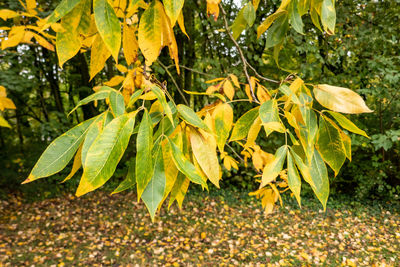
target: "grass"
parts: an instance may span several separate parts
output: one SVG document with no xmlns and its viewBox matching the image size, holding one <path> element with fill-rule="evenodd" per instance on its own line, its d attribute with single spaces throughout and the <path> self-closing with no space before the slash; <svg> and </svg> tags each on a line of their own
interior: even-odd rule
<svg viewBox="0 0 400 267">
<path fill-rule="evenodd" d="M 286 265 L 305 266 L 360 266 L 381 265 L 396 266 L 400 260 L 400 227 L 399 204 L 392 205 L 375 203 L 365 204 L 348 200 L 329 200 L 327 213 L 323 212 L 320 205 L 313 199 L 306 200 L 302 209 L 298 208 L 292 199 L 286 199 L 287 206 L 277 209 L 273 214 L 265 216 L 261 210 L 259 202 L 238 191 L 222 190 L 217 192 L 205 193 L 192 192 L 185 201 L 182 211 L 173 205 L 168 213 L 165 208 L 153 224 L 143 204 L 137 203 L 135 195 L 131 192 L 111 196 L 104 192 L 96 192 L 84 197 L 77 199 L 71 195 L 29 203 L 26 203 L 15 197 L 1 203 L 0 215 L 0 266 L 43 265 L 49 266 L 137 264 L 141 266 L 156 265 L 186 266 L 191 265 L 212 266 L 219 265 L 282 266 Z"/>
</svg>

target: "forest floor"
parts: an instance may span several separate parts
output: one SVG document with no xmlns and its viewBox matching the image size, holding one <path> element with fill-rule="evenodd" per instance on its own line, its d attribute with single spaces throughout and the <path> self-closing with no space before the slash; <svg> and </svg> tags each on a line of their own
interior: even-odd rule
<svg viewBox="0 0 400 267">
<path fill-rule="evenodd" d="M 16 197 L 9 201 L 2 201 L 0 208 L 0 266 L 44 265 L 49 266 L 94 265 L 169 266 L 217 266 L 236 265 L 259 266 L 314 266 L 318 265 L 331 266 L 398 266 L 400 259 L 400 212 L 399 205 L 366 205 L 359 202 L 328 200 L 328 212 L 324 212 L 315 200 L 306 200 L 301 210 L 293 202 L 269 215 L 264 215 L 259 202 L 241 193 L 223 191 L 223 194 L 194 194 L 184 201 L 184 208 L 180 211 L 174 204 L 168 213 L 165 208 L 153 224 L 143 204 L 136 203 L 136 196 L 131 192 L 111 196 L 104 192 L 96 192 L 78 199 L 70 195 L 26 204 Z"/>
</svg>

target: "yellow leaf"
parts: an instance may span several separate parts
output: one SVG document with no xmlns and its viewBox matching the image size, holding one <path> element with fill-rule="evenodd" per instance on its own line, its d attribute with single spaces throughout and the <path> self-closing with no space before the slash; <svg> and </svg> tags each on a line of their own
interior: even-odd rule
<svg viewBox="0 0 400 267">
<path fill-rule="evenodd" d="M 289 87 L 291 91 L 295 94 L 296 94 L 304 83 L 304 81 L 300 78 L 297 77 L 292 83 Z"/>
<path fill-rule="evenodd" d="M 210 142 L 201 134 L 195 128 L 191 128 L 190 135 L 190 140 L 193 153 L 197 161 L 201 168 L 201 169 L 208 178 L 215 186 L 219 188 L 219 183 L 220 175 L 219 177 L 220 169 L 219 163 L 218 161 L 215 142 L 214 143 Z M 209 138 L 213 138 L 211 134 L 203 133 Z"/>
<path fill-rule="evenodd" d="M 254 145 L 257 138 L 260 130 L 261 130 L 262 122 L 260 117 L 258 116 L 254 121 L 249 130 L 246 143 L 245 146 L 245 148 L 250 147 Z"/>
<path fill-rule="evenodd" d="M 116 67 L 120 72 L 124 73 L 128 72 L 128 69 L 124 66 L 120 64 L 117 64 Z"/>
<path fill-rule="evenodd" d="M 3 127 L 11 128 L 11 126 L 0 114 L 0 126 Z"/>
<path fill-rule="evenodd" d="M 139 48 L 135 33 L 135 28 L 131 26 L 130 26 L 125 22 L 124 21 L 123 30 L 123 52 L 128 66 L 129 65 L 130 65 L 136 61 L 138 49 Z"/>
<path fill-rule="evenodd" d="M 237 76 L 233 74 L 230 74 L 229 76 L 231 79 L 235 87 L 236 86 L 238 88 L 240 88 L 240 86 Z"/>
<path fill-rule="evenodd" d="M 104 83 L 106 85 L 112 87 L 116 86 L 122 83 L 125 79 L 123 76 L 115 76 L 111 78 L 112 79 Z"/>
<path fill-rule="evenodd" d="M 223 88 L 224 94 L 231 100 L 233 99 L 235 94 L 235 90 L 232 85 L 230 81 L 228 80 L 227 79 L 224 83 Z"/>
<path fill-rule="evenodd" d="M 189 40 L 190 38 L 187 33 L 184 25 L 184 19 L 182 11 L 181 11 L 178 17 L 178 20 L 177 21 L 180 28 L 182 32 L 186 35 Z"/>
<path fill-rule="evenodd" d="M 114 0 L 114 2 L 113 7 L 116 14 L 118 18 L 124 18 L 125 16 L 124 12 L 125 12 L 127 5 L 127 0 Z"/>
<path fill-rule="evenodd" d="M 140 19 L 138 35 L 138 41 L 139 47 L 143 54 L 146 60 L 146 65 L 150 66 L 157 58 L 161 50 L 162 46 L 162 32 L 163 14 L 164 12 L 162 4 L 157 0 L 151 2 L 150 6 L 145 10 Z"/>
<path fill-rule="evenodd" d="M 29 14 L 35 15 L 38 13 L 35 10 L 35 9 L 37 5 L 36 0 L 26 0 L 26 9 Z"/>
<path fill-rule="evenodd" d="M 274 159 L 274 155 L 266 152 L 259 148 L 261 147 L 257 146 L 252 156 L 252 161 L 254 166 L 258 171 L 262 170 L 265 166 L 265 165 L 269 163 Z"/>
<path fill-rule="evenodd" d="M 44 38 L 41 36 L 37 34 L 33 34 L 34 37 L 39 44 L 40 45 L 45 48 L 51 51 L 54 51 L 54 46 L 50 43 Z"/>
<path fill-rule="evenodd" d="M 62 182 L 63 183 L 71 179 L 79 169 L 82 165 L 81 154 L 83 145 L 81 145 L 78 150 L 74 158 L 73 165 L 70 173 L 69 174 Z"/>
<path fill-rule="evenodd" d="M 161 12 L 162 18 L 162 47 L 167 46 L 168 46 L 169 50 L 170 57 L 175 61 L 175 65 L 177 70 L 177 73 L 180 74 L 179 63 L 178 52 L 178 48 L 175 37 L 174 32 L 172 28 L 172 25 L 169 18 L 168 17 L 165 13 L 166 12 Z"/>
<path fill-rule="evenodd" d="M 257 89 L 257 97 L 261 104 L 271 99 L 271 97 L 266 90 L 265 87 L 260 84 L 258 84 Z"/>
<path fill-rule="evenodd" d="M 111 52 L 108 50 L 99 34 L 96 34 L 96 36 L 93 42 L 93 43 L 91 51 L 90 72 L 90 80 L 99 72 L 104 68 L 105 63 L 110 56 L 111 56 Z"/>
<path fill-rule="evenodd" d="M 157 99 L 157 97 L 151 90 L 150 92 L 146 93 L 143 95 L 139 97 L 139 99 L 148 100 L 152 100 Z"/>
<path fill-rule="evenodd" d="M 341 87 L 333 86 L 325 84 L 321 84 L 314 87 L 314 94 L 317 101 L 323 106 L 331 110 L 338 112 L 350 114 L 369 113 L 374 111 L 369 109 L 360 95 L 353 91 L 349 89 Z"/>
<path fill-rule="evenodd" d="M 19 15 L 18 13 L 12 10 L 7 9 L 3 9 L 1 10 L 0 11 L 0 18 L 4 20 L 4 21 L 12 18 L 18 17 Z"/>
<path fill-rule="evenodd" d="M 214 16 L 214 20 L 217 21 L 219 14 L 219 10 L 218 3 L 221 1 L 211 0 L 207 0 L 207 13 L 209 17 L 210 15 Z"/>
<path fill-rule="evenodd" d="M 6 48 L 13 47 L 17 45 L 23 40 L 25 33 L 25 27 L 21 26 L 14 26 L 16 27 L 12 27 L 11 31 L 10 31 L 8 36 L 7 39 L 6 39 L 1 42 L 1 46 L 2 50 L 5 50 Z"/>
<path fill-rule="evenodd" d="M 210 83 L 213 83 L 224 80 L 224 78 L 214 78 L 216 79 L 209 80 L 204 83 L 208 83 L 206 84 Z"/>
<path fill-rule="evenodd" d="M 267 122 L 269 123 L 264 123 L 263 125 L 266 130 L 271 131 L 275 131 L 279 132 L 284 133 L 286 130 L 282 123 L 280 122 Z"/>
<path fill-rule="evenodd" d="M 233 159 L 233 158 L 229 156 L 225 156 L 223 160 L 223 163 L 226 169 L 229 171 L 230 171 L 232 167 L 233 168 L 237 170 L 238 170 L 238 168 L 237 161 Z"/>
<path fill-rule="evenodd" d="M 16 109 L 15 105 L 11 99 L 6 97 L 0 97 L 0 111 L 4 111 L 6 109 Z"/>
<path fill-rule="evenodd" d="M 6 88 L 5 87 L 0 85 L 0 97 L 7 97 Z"/>
</svg>

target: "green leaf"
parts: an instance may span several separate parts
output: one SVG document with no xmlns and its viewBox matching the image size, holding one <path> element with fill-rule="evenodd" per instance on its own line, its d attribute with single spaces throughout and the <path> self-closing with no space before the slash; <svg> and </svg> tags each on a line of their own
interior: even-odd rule
<svg viewBox="0 0 400 267">
<path fill-rule="evenodd" d="M 88 150 L 84 165 L 84 169 L 82 177 L 75 196 L 80 196 L 92 191 L 100 187 L 108 181 L 114 173 L 116 168 L 128 145 L 130 137 L 132 133 L 135 121 L 134 115 L 130 114 L 125 114 L 119 117 L 118 117 L 109 123 L 95 140 Z"/>
<path fill-rule="evenodd" d="M 171 109 L 169 105 L 166 100 L 165 94 L 163 92 L 159 87 L 154 85 L 154 86 L 151 87 L 151 89 L 154 93 L 160 102 L 163 108 L 164 112 L 169 119 L 173 126 L 175 125 L 174 123 L 173 114 Z"/>
<path fill-rule="evenodd" d="M 128 172 L 126 176 L 126 177 L 111 194 L 111 195 L 114 194 L 119 193 L 123 191 L 127 190 L 131 188 L 136 184 L 135 173 L 135 158 L 133 158 L 129 161 Z"/>
<path fill-rule="evenodd" d="M 321 156 L 317 150 L 315 148 L 309 169 L 309 171 L 311 178 L 313 182 L 314 183 L 310 184 L 315 194 L 322 204 L 324 208 L 325 211 L 326 209 L 326 205 L 329 194 L 329 180 L 326 166 Z"/>
<path fill-rule="evenodd" d="M 293 193 L 300 207 L 301 207 L 301 199 L 300 195 L 301 189 L 301 179 L 292 157 L 289 151 L 287 151 L 287 158 L 288 178 L 288 185 L 290 189 Z"/>
<path fill-rule="evenodd" d="M 109 51 L 110 51 L 116 62 L 118 62 L 118 56 L 121 44 L 121 31 L 120 22 L 114 11 L 113 7 L 109 4 L 108 0 L 94 0 L 93 5 L 94 15 L 96 26 L 101 37 Z"/>
<path fill-rule="evenodd" d="M 128 110 L 129 109 L 133 108 L 134 103 L 136 103 L 136 102 L 140 97 L 143 92 L 143 89 L 138 89 L 140 90 L 136 90 L 131 96 L 126 109 Z"/>
<path fill-rule="evenodd" d="M 318 12 L 315 7 L 312 6 L 310 9 L 310 16 L 313 23 L 322 33 L 323 31 L 321 27 L 319 20 Z"/>
<path fill-rule="evenodd" d="M 274 160 L 273 160 L 266 164 L 263 170 L 262 179 L 260 187 L 261 188 L 275 180 L 275 179 L 279 174 L 282 170 L 285 159 L 287 152 L 288 147 L 286 145 L 282 145 L 276 152 L 274 156 Z"/>
<path fill-rule="evenodd" d="M 288 15 L 285 14 L 278 17 L 270 28 L 268 29 L 266 41 L 266 46 L 264 47 L 268 48 L 273 47 L 281 43 L 284 39 L 289 27 L 288 19 Z"/>
<path fill-rule="evenodd" d="M 48 17 L 47 22 L 49 24 L 51 24 L 56 22 L 62 18 L 72 10 L 81 0 L 62 0 L 61 2 L 56 8 L 50 16 Z"/>
<path fill-rule="evenodd" d="M 115 117 L 117 117 L 125 113 L 125 106 L 124 99 L 123 95 L 118 91 L 114 90 L 113 89 L 110 93 L 109 98 L 110 106 L 111 110 Z"/>
<path fill-rule="evenodd" d="M 370 138 L 366 133 L 366 132 L 360 129 L 352 122 L 343 115 L 342 114 L 331 111 L 327 111 L 343 128 L 351 132 Z"/>
<path fill-rule="evenodd" d="M 153 223 L 155 214 L 155 213 L 159 205 L 163 198 L 166 184 L 166 177 L 162 152 L 161 145 L 158 145 L 158 147 L 153 158 L 153 168 L 152 177 L 141 196 L 142 199 L 150 213 Z"/>
<path fill-rule="evenodd" d="M 334 170 L 336 177 L 346 158 L 345 149 L 340 132 L 336 125 L 331 121 L 327 117 L 325 120 L 323 116 L 320 116 L 319 123 L 318 137 L 316 145 L 317 145 L 317 148 L 325 162 Z"/>
<path fill-rule="evenodd" d="M 246 20 L 248 26 L 251 27 L 253 26 L 256 16 L 256 11 L 252 3 L 253 2 L 248 2 L 245 6 L 243 12 L 244 19 Z"/>
<path fill-rule="evenodd" d="M 299 12 L 298 8 L 297 1 L 291 1 L 290 8 L 290 21 L 292 26 L 298 33 L 303 34 L 305 33 L 303 31 L 304 25 L 302 21 L 301 15 Z"/>
<path fill-rule="evenodd" d="M 136 176 L 137 186 L 138 200 L 140 199 L 142 194 L 152 177 L 152 153 L 151 153 L 153 145 L 153 125 L 150 117 L 147 110 L 146 108 L 140 124 L 136 142 L 137 140 L 136 171 Z"/>
<path fill-rule="evenodd" d="M 64 169 L 72 158 L 73 158 L 75 153 L 81 144 L 87 132 L 88 128 L 92 123 L 96 119 L 93 118 L 79 124 L 54 140 L 46 149 L 41 156 L 38 161 L 33 168 L 29 176 L 23 183 L 27 183 L 41 178 L 50 176 Z"/>
<path fill-rule="evenodd" d="M 247 135 L 251 126 L 259 114 L 259 106 L 248 111 L 239 118 L 235 124 L 233 128 L 232 133 L 230 138 L 230 142 L 244 139 Z"/>
<path fill-rule="evenodd" d="M 81 106 L 89 103 L 93 101 L 98 100 L 106 99 L 109 95 L 110 93 L 113 89 L 109 87 L 105 86 L 102 86 L 98 91 L 91 95 L 79 101 L 75 107 L 70 111 L 68 115 L 69 115 L 74 112 L 77 108 Z"/>
<path fill-rule="evenodd" d="M 240 10 L 233 23 L 231 27 L 232 31 L 232 35 L 235 40 L 239 37 L 241 33 L 245 30 L 248 23 L 244 16 L 244 11 L 246 7 L 246 6 Z"/>
<path fill-rule="evenodd" d="M 216 137 L 217 144 L 220 151 L 224 151 L 224 147 L 227 140 L 229 136 L 230 131 L 232 127 L 233 121 L 233 111 L 232 107 L 228 104 L 226 103 L 222 103 L 217 106 L 213 112 L 214 126 Z"/>
<path fill-rule="evenodd" d="M 325 84 L 321 84 L 314 87 L 314 94 L 317 101 L 323 106 L 333 111 L 350 114 L 369 113 L 373 111 L 368 108 L 365 103 L 361 96 L 355 92 L 349 89 L 341 87 L 333 86 Z"/>
<path fill-rule="evenodd" d="M 199 184 L 206 186 L 206 184 L 202 178 L 197 172 L 194 165 L 185 157 L 183 153 L 179 148 L 172 140 L 168 139 L 169 143 L 171 147 L 172 157 L 175 164 L 179 171 L 183 173 L 188 179 L 194 183 Z"/>
<path fill-rule="evenodd" d="M 210 130 L 207 126 L 190 107 L 186 106 L 182 104 L 177 105 L 177 109 L 179 113 L 183 119 L 184 120 L 191 125 L 210 132 Z"/>
<path fill-rule="evenodd" d="M 321 12 L 321 20 L 324 28 L 326 32 L 330 34 L 334 34 L 336 21 L 335 1 L 336 0 L 324 0 L 322 1 Z"/>
<path fill-rule="evenodd" d="M 317 117 L 314 111 L 308 107 L 306 106 L 301 106 L 300 109 L 301 114 L 305 125 L 300 124 L 299 134 L 300 132 L 300 141 L 303 147 L 305 153 L 308 160 L 311 160 L 312 155 L 314 148 L 313 148 L 316 140 L 318 129 Z"/>
<path fill-rule="evenodd" d="M 183 7 L 184 3 L 184 0 L 164 0 L 163 2 L 166 15 L 169 17 L 172 28 L 174 26 Z"/>
<path fill-rule="evenodd" d="M 272 23 L 279 17 L 285 14 L 287 14 L 287 12 L 288 11 L 280 9 L 282 10 L 279 10 L 274 13 L 266 18 L 260 25 L 257 29 L 257 39 L 260 38 L 263 33 L 268 30 Z"/>
<path fill-rule="evenodd" d="M 302 16 L 307 13 L 310 7 L 310 0 L 298 0 L 297 2 L 298 14 L 299 12 L 300 16 Z"/>
<path fill-rule="evenodd" d="M 303 159 L 298 155 L 292 147 L 291 146 L 290 151 L 291 155 L 295 161 L 295 162 L 303 177 L 306 182 L 313 186 L 313 180 L 312 180 L 308 166 L 304 163 Z"/>
</svg>

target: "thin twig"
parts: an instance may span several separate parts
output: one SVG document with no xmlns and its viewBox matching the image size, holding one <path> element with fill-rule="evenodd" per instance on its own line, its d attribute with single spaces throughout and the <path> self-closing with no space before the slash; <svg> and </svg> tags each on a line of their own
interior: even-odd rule
<svg viewBox="0 0 400 267">
<path fill-rule="evenodd" d="M 157 63 L 165 70 L 170 77 L 172 81 L 177 89 L 179 93 L 182 97 L 186 105 L 189 105 L 189 103 L 184 94 L 182 90 L 181 90 L 173 76 L 165 65 L 158 59 L 157 58 Z"/>
<path fill-rule="evenodd" d="M 260 103 L 259 102 L 256 97 L 254 91 L 254 89 L 251 83 L 250 77 L 247 70 L 247 66 L 248 64 L 241 49 L 239 45 L 234 38 L 231 33 L 229 27 L 226 15 L 226 13 L 221 3 L 220 2 L 219 7 L 221 11 L 224 22 L 225 30 L 226 28 L 227 33 L 237 49 L 239 53 L 243 66 L 243 70 L 244 72 L 249 85 L 251 94 L 253 99 L 258 103 Z"/>
<path fill-rule="evenodd" d="M 190 71 L 196 73 L 206 76 L 214 77 L 218 77 L 216 75 L 210 74 L 196 70 L 183 65 L 179 65 L 179 67 Z M 172 67 L 174 67 L 177 65 L 170 65 L 165 67 L 168 69 Z"/>
<path fill-rule="evenodd" d="M 254 72 L 256 77 L 258 77 L 258 78 L 263 80 L 266 81 L 273 83 L 280 84 L 280 81 L 274 80 L 263 76 L 259 74 L 253 66 L 252 66 L 246 61 L 248 67 Z"/>
</svg>

